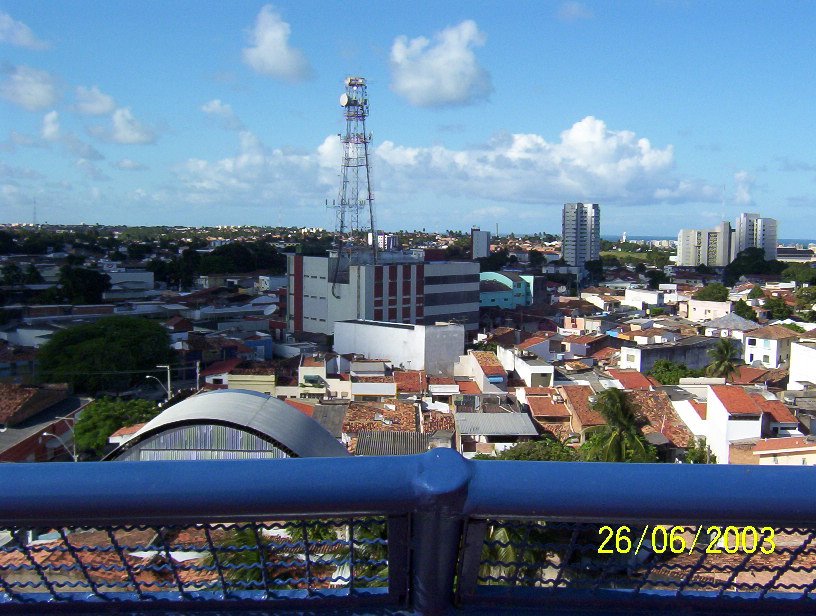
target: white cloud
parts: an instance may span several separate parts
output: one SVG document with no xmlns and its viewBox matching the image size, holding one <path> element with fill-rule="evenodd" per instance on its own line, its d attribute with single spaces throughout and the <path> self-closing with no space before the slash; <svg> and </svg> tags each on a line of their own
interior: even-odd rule
<svg viewBox="0 0 816 616">
<path fill-rule="evenodd" d="M 249 36 L 251 46 L 243 49 L 243 56 L 244 62 L 257 72 L 274 77 L 290 81 L 301 81 L 311 76 L 312 70 L 310 65 L 304 54 L 299 50 L 288 45 L 291 32 L 291 26 L 281 18 L 271 5 L 264 5 L 260 11 L 256 19 L 255 25 Z"/>
<path fill-rule="evenodd" d="M 755 203 L 751 194 L 755 184 L 755 178 L 745 170 L 741 170 L 734 174 L 734 180 L 735 188 L 733 198 L 733 202 L 738 205 L 750 205 Z"/>
<path fill-rule="evenodd" d="M 585 19 L 590 19 L 595 16 L 592 11 L 581 3 L 576 1 L 564 2 L 559 8 L 558 13 L 558 18 L 564 21 L 575 21 Z"/>
<path fill-rule="evenodd" d="M 29 111 L 37 111 L 54 105 L 58 98 L 54 79 L 48 72 L 22 65 L 18 66 L 11 66 L 7 65 L 2 68 L 6 77 L 0 85 L 0 97 L 20 106 Z"/>
<path fill-rule="evenodd" d="M 435 34 L 433 41 L 421 36 L 410 40 L 405 36 L 397 37 L 392 46 L 390 56 L 392 72 L 392 89 L 414 106 L 424 107 L 466 105 L 486 98 L 493 91 L 489 73 L 479 65 L 473 49 L 484 45 L 486 38 L 474 21 L 468 20 Z"/>
<path fill-rule="evenodd" d="M 114 111 L 116 107 L 115 101 L 113 97 L 104 93 L 96 85 L 89 88 L 78 86 L 75 93 L 76 99 L 75 109 L 80 113 L 88 115 L 107 115 Z"/>
<path fill-rule="evenodd" d="M 57 111 L 53 110 L 44 115 L 41 134 L 43 139 L 47 141 L 57 141 L 60 137 L 60 131 L 59 116 Z"/>
<path fill-rule="evenodd" d="M 103 155 L 91 145 L 83 141 L 71 132 L 62 137 L 62 142 L 71 154 L 77 158 L 81 158 L 91 160 L 100 160 L 105 159 Z"/>
<path fill-rule="evenodd" d="M 438 218 L 440 226 L 451 224 L 452 208 L 442 213 L 435 204 L 459 199 L 477 210 L 462 209 L 461 215 L 493 219 L 501 215 L 520 220 L 572 200 L 595 200 L 606 206 L 654 206 L 661 204 L 720 202 L 720 190 L 704 182 L 675 175 L 673 146 L 654 147 L 649 140 L 630 131 L 610 130 L 602 120 L 589 116 L 562 132 L 556 141 L 534 134 L 502 134 L 484 144 L 466 149 L 450 149 L 443 146 L 412 147 L 385 141 L 373 150 L 377 204 L 384 220 L 389 212 L 400 212 L 389 219 L 400 225 L 406 213 L 401 204 L 410 201 L 421 204 L 409 224 Z M 311 208 L 310 217 L 318 216 L 324 200 L 334 198 L 340 185 L 339 173 L 342 150 L 339 138 L 332 134 L 310 151 L 300 152 L 267 148 L 255 135 L 247 131 L 240 133 L 236 155 L 218 160 L 189 159 L 175 170 L 180 183 L 177 194 L 170 199 L 195 205 L 242 206 L 289 208 Z"/>
<path fill-rule="evenodd" d="M 0 43 L 5 43 L 16 46 L 34 50 L 44 50 L 50 47 L 49 43 L 38 38 L 27 25 L 19 21 L 14 20 L 10 15 L 4 12 L 0 12 Z"/>
<path fill-rule="evenodd" d="M 201 106 L 201 111 L 218 122 L 220 126 L 228 130 L 242 130 L 243 124 L 235 114 L 231 106 L 222 102 L 220 99 L 214 99 Z"/>
<path fill-rule="evenodd" d="M 123 144 L 145 144 L 155 142 L 156 138 L 155 132 L 137 121 L 130 108 L 119 108 L 114 111 L 111 119 L 112 127 L 95 126 L 90 128 L 89 132 L 98 138 L 108 141 Z"/>
<path fill-rule="evenodd" d="M 124 158 L 115 163 L 115 167 L 122 170 L 144 170 L 148 168 L 143 164 L 128 158 Z"/>
<path fill-rule="evenodd" d="M 639 205 L 653 205 L 659 202 L 717 201 L 719 193 L 717 189 L 703 182 L 674 177 L 673 147 L 653 148 L 649 140 L 629 131 L 611 131 L 602 120 L 588 116 L 561 133 L 559 142 L 550 142 L 536 134 L 499 135 L 485 146 L 466 150 L 450 150 L 441 146 L 422 148 L 405 147 L 386 141 L 376 148 L 380 192 L 412 193 L 418 185 L 429 191 L 460 197 L 517 203 L 561 203 L 571 200 L 595 200 L 608 203 Z"/>
</svg>

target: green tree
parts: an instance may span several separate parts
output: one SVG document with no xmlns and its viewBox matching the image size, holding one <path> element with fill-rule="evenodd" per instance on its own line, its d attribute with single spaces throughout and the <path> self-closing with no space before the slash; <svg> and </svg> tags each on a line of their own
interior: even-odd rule
<svg viewBox="0 0 816 616">
<path fill-rule="evenodd" d="M 33 264 L 29 264 L 25 271 L 23 282 L 26 284 L 40 284 L 44 283 L 44 279 L 40 272 Z"/>
<path fill-rule="evenodd" d="M 38 357 L 40 365 L 40 379 L 49 382 L 71 382 L 77 391 L 91 393 L 103 390 L 113 390 L 122 391 L 135 382 L 143 380 L 145 372 L 153 370 L 157 364 L 169 363 L 173 356 L 168 333 L 160 324 L 140 317 L 115 316 L 101 319 L 93 323 L 80 325 L 56 332 L 48 342 L 41 347 Z"/>
<path fill-rule="evenodd" d="M 542 267 L 545 261 L 544 254 L 537 250 L 533 249 L 528 252 L 529 262 L 530 266 L 537 269 Z"/>
<path fill-rule="evenodd" d="M 760 248 L 752 247 L 741 251 L 731 263 L 724 269 L 724 282 L 728 285 L 733 285 L 741 276 L 753 274 L 781 274 L 789 265 L 776 260 L 766 261 L 764 250 Z"/>
<path fill-rule="evenodd" d="M 603 262 L 600 258 L 596 260 L 589 260 L 585 262 L 584 266 L 590 278 L 594 283 L 603 279 Z"/>
<path fill-rule="evenodd" d="M 738 349 L 734 340 L 730 338 L 720 338 L 715 345 L 707 352 L 711 361 L 706 369 L 706 375 L 713 377 L 726 378 L 737 371 L 737 364 L 739 357 Z"/>
<path fill-rule="evenodd" d="M 146 422 L 158 415 L 160 410 L 155 403 L 143 400 L 136 400 L 124 401 L 104 398 L 92 402 L 83 410 L 74 427 L 74 435 L 77 451 L 87 452 L 99 457 L 103 454 L 108 445 L 108 437 L 120 428 Z"/>
<path fill-rule="evenodd" d="M 716 464 L 716 457 L 707 445 L 705 437 L 695 438 L 691 440 L 687 449 L 684 462 L 694 464 Z"/>
<path fill-rule="evenodd" d="M 796 300 L 796 310 L 812 310 L 813 305 L 816 304 L 816 286 L 812 286 L 808 287 L 802 287 L 795 292 Z"/>
<path fill-rule="evenodd" d="M 637 425 L 636 415 L 624 392 L 616 388 L 611 388 L 599 393 L 593 407 L 605 420 L 605 424 L 593 429 L 589 438 L 581 447 L 582 458 L 587 461 L 620 462 L 657 462 L 656 449 L 646 442 Z"/>
<path fill-rule="evenodd" d="M 789 317 L 793 314 L 793 309 L 785 303 L 783 299 L 775 297 L 770 297 L 764 302 L 763 307 L 769 310 L 771 318 L 777 320 L 785 319 Z"/>
<path fill-rule="evenodd" d="M 754 285 L 749 293 L 747 297 L 750 299 L 760 299 L 765 297 L 765 293 L 762 288 L 762 287 L 758 285 Z"/>
<path fill-rule="evenodd" d="M 76 304 L 94 304 L 101 303 L 103 293 L 111 288 L 110 277 L 98 271 L 67 265 L 61 268 L 59 282 L 63 294 L 69 303 Z"/>
<path fill-rule="evenodd" d="M 784 323 L 783 326 L 797 333 L 805 333 L 806 331 L 804 328 L 797 324 L 793 323 Z"/>
<path fill-rule="evenodd" d="M 751 306 L 746 303 L 744 299 L 740 299 L 739 301 L 734 304 L 732 308 L 732 312 L 743 318 L 753 321 L 756 321 L 757 316 L 756 313 Z"/>
<path fill-rule="evenodd" d="M 2 266 L 2 284 L 12 286 L 23 284 L 24 275 L 22 270 L 18 264 L 11 262 Z"/>
<path fill-rule="evenodd" d="M 474 459 L 493 460 L 553 461 L 578 461 L 579 457 L 576 450 L 553 438 L 546 438 L 539 441 L 531 441 L 519 443 L 503 451 L 495 456 L 489 456 L 482 454 L 477 455 Z"/>
<path fill-rule="evenodd" d="M 669 278 L 662 270 L 656 269 L 645 271 L 645 275 L 649 281 L 648 284 L 648 288 L 655 290 L 658 289 L 660 284 L 664 284 L 669 282 Z"/>
<path fill-rule="evenodd" d="M 789 265 L 782 273 L 783 280 L 794 281 L 800 284 L 812 284 L 816 283 L 816 270 L 808 264 L 802 263 L 795 263 Z"/>
<path fill-rule="evenodd" d="M 722 302 L 727 301 L 729 293 L 728 288 L 721 283 L 715 282 L 705 286 L 694 294 L 694 298 L 700 300 Z"/>
<path fill-rule="evenodd" d="M 662 359 L 656 361 L 652 368 L 646 373 L 654 378 L 664 385 L 678 385 L 681 378 L 688 378 L 702 376 L 702 371 L 689 369 L 685 364 L 679 364 L 668 360 Z"/>
</svg>

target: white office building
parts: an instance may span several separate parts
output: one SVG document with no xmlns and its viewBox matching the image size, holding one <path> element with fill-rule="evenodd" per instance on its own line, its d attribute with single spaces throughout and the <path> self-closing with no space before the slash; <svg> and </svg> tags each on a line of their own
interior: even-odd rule
<svg viewBox="0 0 816 616">
<path fill-rule="evenodd" d="M 731 256 L 732 260 L 740 252 L 748 248 L 754 247 L 763 249 L 765 253 L 765 260 L 772 260 L 777 258 L 777 220 L 770 218 L 763 218 L 755 213 L 743 213 L 736 219 L 736 227 L 731 249 Z"/>
<path fill-rule="evenodd" d="M 598 204 L 572 203 L 564 204 L 562 219 L 562 257 L 569 266 L 583 267 L 587 261 L 600 259 L 600 210 Z"/>
<path fill-rule="evenodd" d="M 461 324 L 466 331 L 477 331 L 479 320 L 479 264 L 472 262 L 423 262 L 421 253 L 401 252 L 383 252 L 375 265 L 368 253 L 357 254 L 355 262 L 340 264 L 336 253 L 328 257 L 317 257 L 287 254 L 288 296 L 287 309 L 288 331 L 313 334 L 332 335 L 337 321 L 363 320 L 425 325 L 443 321 Z"/>
</svg>

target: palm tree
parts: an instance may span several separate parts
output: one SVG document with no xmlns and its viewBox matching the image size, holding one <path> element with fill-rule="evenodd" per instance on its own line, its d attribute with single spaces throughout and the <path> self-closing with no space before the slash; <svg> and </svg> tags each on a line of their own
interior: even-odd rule
<svg viewBox="0 0 816 616">
<path fill-rule="evenodd" d="M 706 372 L 707 376 L 725 378 L 737 372 L 738 350 L 733 340 L 729 338 L 720 338 L 714 347 L 709 350 L 708 354 L 711 359 L 711 363 L 706 367 Z"/>
<path fill-rule="evenodd" d="M 639 430 L 635 413 L 622 390 L 611 388 L 598 394 L 592 407 L 603 416 L 606 424 L 593 429 L 590 437 L 583 446 L 583 457 L 589 461 L 622 462 L 647 462 L 656 461 L 655 451 L 645 440 Z"/>
</svg>

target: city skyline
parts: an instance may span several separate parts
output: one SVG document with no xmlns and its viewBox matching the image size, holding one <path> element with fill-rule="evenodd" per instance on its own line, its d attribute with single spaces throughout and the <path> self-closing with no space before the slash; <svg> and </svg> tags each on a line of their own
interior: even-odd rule
<svg viewBox="0 0 816 616">
<path fill-rule="evenodd" d="M 671 236 L 686 226 L 706 228 L 750 210 L 779 220 L 780 237 L 790 236 L 808 207 L 816 204 L 808 106 L 815 86 L 804 62 L 814 47 L 806 28 L 816 14 L 812 5 L 795 3 L 722 5 L 643 1 L 623 5 L 605 2 L 547 2 L 500 7 L 486 3 L 449 2 L 429 10 L 370 3 L 355 11 L 340 3 L 322 3 L 320 13 L 294 3 L 241 2 L 222 5 L 181 2 L 147 6 L 131 2 L 36 5 L 13 1 L 0 4 L 0 222 L 32 222 L 65 223 L 201 225 L 297 225 L 333 228 L 333 213 L 325 208 L 339 190 L 341 113 L 338 101 L 347 74 L 368 78 L 373 138 L 373 174 L 378 223 L 382 229 L 468 229 L 473 226 L 503 231 L 559 233 L 562 204 L 575 201 L 600 203 L 604 210 L 603 234 Z"/>
</svg>

